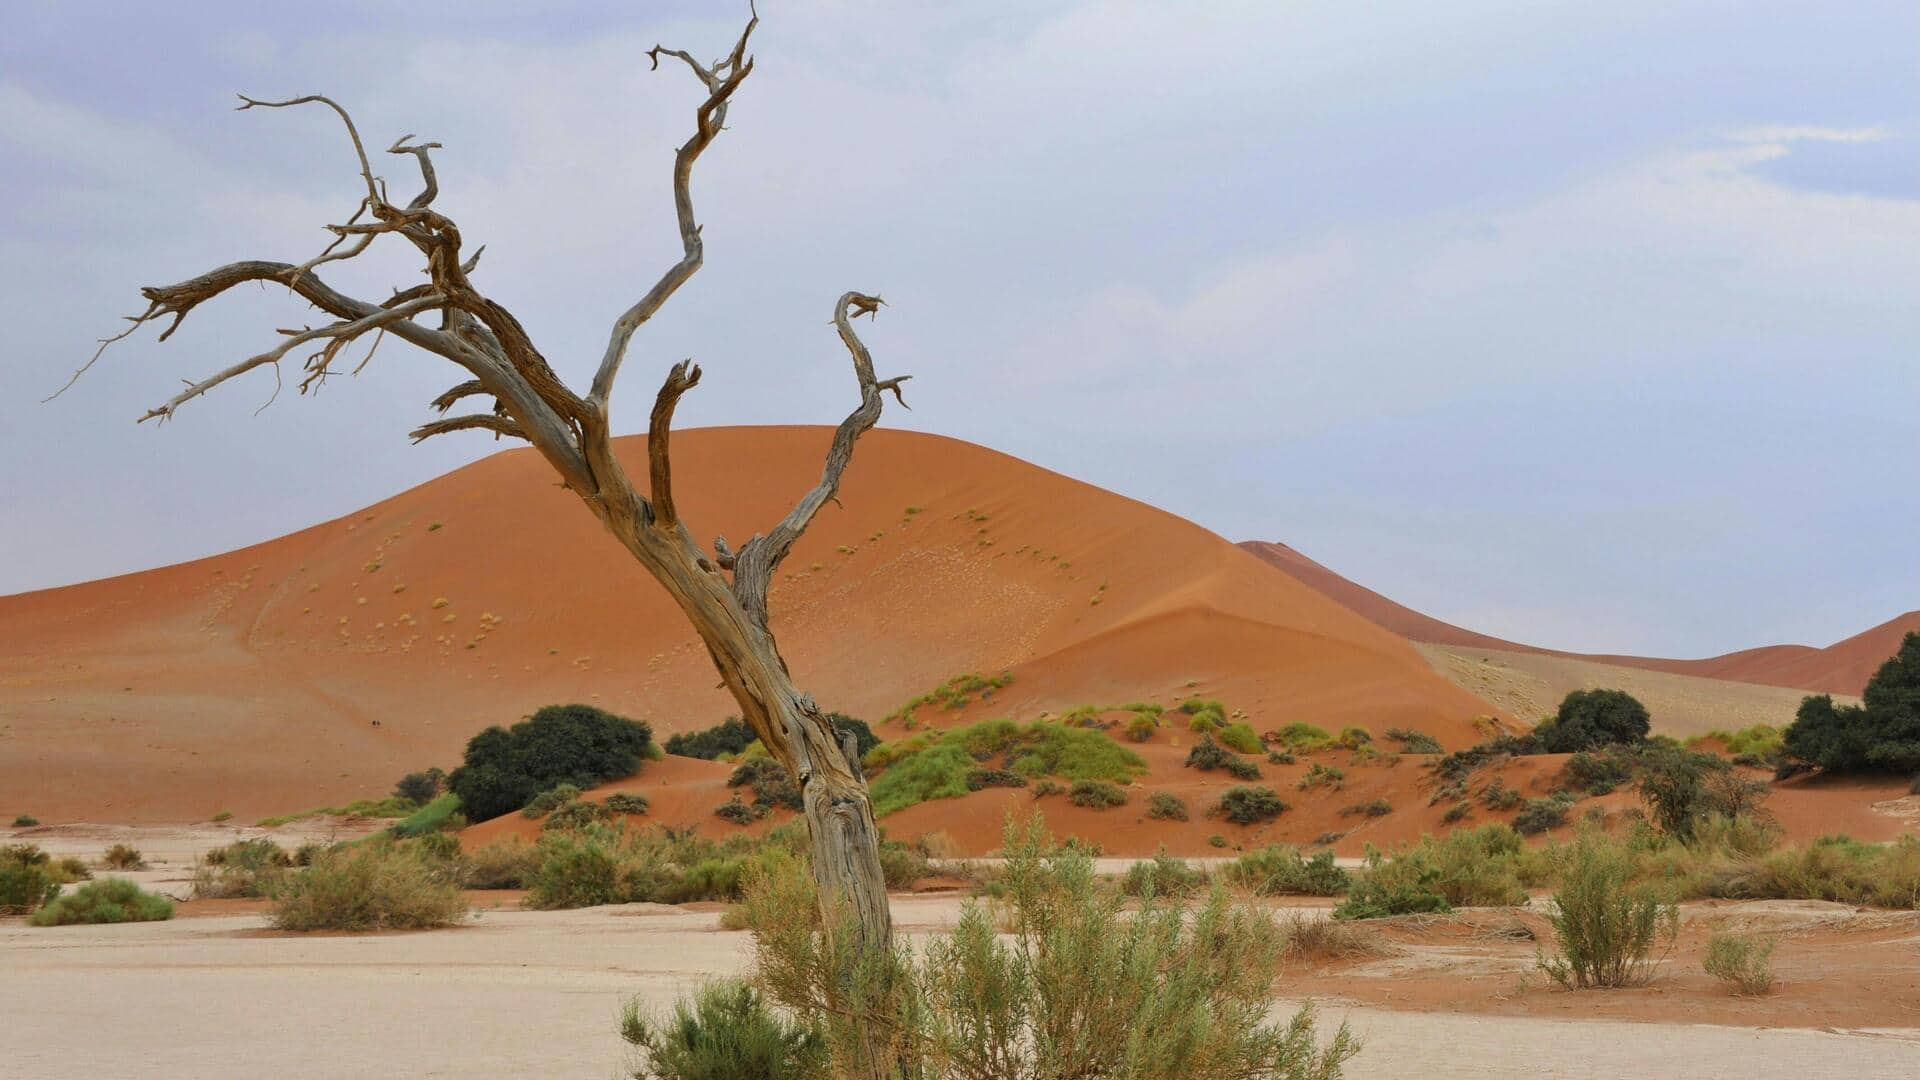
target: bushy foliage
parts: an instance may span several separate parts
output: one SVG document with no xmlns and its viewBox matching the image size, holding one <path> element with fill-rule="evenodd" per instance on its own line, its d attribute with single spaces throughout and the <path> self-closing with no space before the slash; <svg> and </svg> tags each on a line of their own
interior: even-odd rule
<svg viewBox="0 0 1920 1080">
<path fill-rule="evenodd" d="M 1121 881 L 1121 892 L 1132 897 L 1183 897 L 1191 895 L 1206 884 L 1206 873 L 1192 867 L 1184 861 L 1168 854 L 1162 846 L 1151 859 L 1135 862 Z"/>
<path fill-rule="evenodd" d="M 929 856 L 923 845 L 909 844 L 890 839 L 882 839 L 879 849 L 880 862 L 886 886 L 890 889 L 907 889 L 932 873 Z"/>
<path fill-rule="evenodd" d="M 637 793 L 617 792 L 608 795 L 603 802 L 609 813 L 624 815 L 639 815 L 648 813 L 649 803 L 645 797 Z"/>
<path fill-rule="evenodd" d="M 856 744 L 856 757 L 863 758 L 883 741 L 872 730 L 866 721 L 838 712 L 831 712 L 827 714 L 828 722 L 837 735 L 853 734 Z"/>
<path fill-rule="evenodd" d="M 278 928 L 295 931 L 332 930 L 420 929 L 456 925 L 467 913 L 468 907 L 459 887 L 459 868 L 434 844 L 378 837 L 360 843 L 335 847 L 314 857 L 311 865 L 288 875 L 274 887 L 272 918 Z"/>
<path fill-rule="evenodd" d="M 803 808 L 803 796 L 800 788 L 784 766 L 769 756 L 747 759 L 736 768 L 727 781 L 729 787 L 750 786 L 755 796 L 754 803 L 756 807 L 782 807 L 797 811 Z"/>
<path fill-rule="evenodd" d="M 1262 786 L 1237 785 L 1226 791 L 1210 812 L 1210 816 L 1218 816 L 1236 824 L 1248 825 L 1277 818 L 1291 807 L 1270 788 Z"/>
<path fill-rule="evenodd" d="M 1200 739 L 1192 746 L 1184 763 L 1186 767 L 1204 771 L 1225 768 L 1231 761 L 1235 760 L 1234 755 L 1217 743 L 1211 735 L 1202 735 Z"/>
<path fill-rule="evenodd" d="M 1599 752 L 1580 751 L 1573 754 L 1562 768 L 1561 778 L 1569 786 L 1596 796 L 1608 794 L 1634 777 L 1634 757 L 1616 746 Z"/>
<path fill-rule="evenodd" d="M 1129 740 L 1138 743 L 1148 742 L 1158 730 L 1159 724 L 1157 715 L 1143 714 L 1136 714 L 1127 720 L 1124 727 L 1124 733 Z"/>
<path fill-rule="evenodd" d="M 821 932 L 811 879 L 797 872 L 757 878 L 747 897 L 756 939 L 755 982 L 796 1016 L 817 1018 L 836 1072 L 861 1076 L 875 1055 L 911 1077 L 1128 1077 L 1137 1080 L 1330 1080 L 1358 1048 L 1344 1027 L 1324 1046 L 1317 1045 L 1311 1012 L 1302 1011 L 1283 1024 L 1267 1022 L 1272 976 L 1285 945 L 1283 932 L 1263 913 L 1236 908 L 1218 890 L 1198 909 L 1156 897 L 1141 900 L 1132 914 L 1123 913 L 1124 897 L 1100 887 L 1085 853 L 1053 846 L 1037 820 L 1025 828 L 1010 824 L 1003 848 L 1007 857 L 1001 914 L 969 902 L 953 931 L 932 938 L 918 954 L 903 946 L 878 962 L 852 953 L 845 934 Z"/>
<path fill-rule="evenodd" d="M 1568 989 L 1641 985 L 1648 980 L 1660 957 L 1654 952 L 1669 950 L 1677 934 L 1678 909 L 1651 886 L 1630 884 L 1635 869 L 1631 859 L 1621 848 L 1596 837 L 1582 836 L 1570 848 L 1558 888 L 1548 902 L 1547 918 L 1553 929 L 1558 951 L 1554 957 L 1540 957 L 1541 968 L 1558 983 Z"/>
<path fill-rule="evenodd" d="M 665 752 L 674 755 L 711 760 L 738 753 L 757 739 L 749 725 L 738 716 L 728 716 L 720 724 L 695 732 L 677 733 L 669 737 L 664 745 Z"/>
<path fill-rule="evenodd" d="M 1333 910 L 1332 917 L 1341 920 L 1383 918 L 1411 914 L 1446 913 L 1452 910 L 1445 898 L 1432 889 L 1418 882 L 1367 874 L 1357 879 L 1346 898 Z"/>
<path fill-rule="evenodd" d="M 393 836 L 403 838 L 423 835 L 434 832 L 464 828 L 468 822 L 461 810 L 461 801 L 457 795 L 446 792 L 395 824 L 388 830 Z"/>
<path fill-rule="evenodd" d="M 115 843 L 102 854 L 101 863 L 107 868 L 125 871 L 147 870 L 147 863 L 137 848 L 124 843 Z"/>
<path fill-rule="evenodd" d="M 1572 691 L 1564 698 L 1555 715 L 1535 728 L 1533 734 L 1548 753 L 1567 753 L 1598 748 L 1610 744 L 1631 744 L 1644 741 L 1651 728 L 1650 714 L 1640 702 L 1625 691 L 1604 689 Z"/>
<path fill-rule="evenodd" d="M 517 836 L 508 836 L 478 848 L 464 855 L 462 861 L 462 880 L 466 887 L 476 889 L 525 889 L 540 866 L 542 855 L 537 845 Z"/>
<path fill-rule="evenodd" d="M 1456 830 L 1441 837 L 1427 836 L 1387 857 L 1370 851 L 1366 867 L 1358 877 L 1347 902 L 1337 911 L 1341 918 L 1359 918 L 1447 910 L 1454 906 L 1508 906 L 1526 903 L 1528 880 L 1543 880 L 1549 872 L 1549 857 L 1527 851 L 1515 830 L 1497 823 L 1475 828 Z"/>
<path fill-rule="evenodd" d="M 404 775 L 396 784 L 393 793 L 396 798 L 415 804 L 425 804 L 439 796 L 444 785 L 445 773 L 436 767 Z"/>
<path fill-rule="evenodd" d="M 1250 725 L 1244 722 L 1234 722 L 1223 728 L 1219 734 L 1219 741 L 1227 747 L 1245 754 L 1257 754 L 1264 751 L 1264 745 L 1259 736 Z"/>
<path fill-rule="evenodd" d="M 1315 761 L 1297 783 L 1298 789 L 1304 791 L 1324 787 L 1340 791 L 1344 786 L 1345 772 L 1337 767 Z"/>
<path fill-rule="evenodd" d="M 1389 800 L 1382 798 L 1377 798 L 1366 802 L 1350 805 L 1341 809 L 1340 814 L 1346 816 L 1382 817 L 1392 813 L 1393 808 Z"/>
<path fill-rule="evenodd" d="M 1744 758 L 1758 760 L 1774 759 L 1782 754 L 1784 747 L 1784 733 L 1781 729 L 1763 723 L 1732 731 L 1715 729 L 1686 740 L 1686 746 L 1690 749 L 1711 741 L 1720 743 L 1736 760 Z"/>
<path fill-rule="evenodd" d="M 536 795 L 521 808 L 522 815 L 529 819 L 538 819 L 580 798 L 581 790 L 578 786 L 568 783 L 563 783 Z"/>
<path fill-rule="evenodd" d="M 1346 891 L 1351 885 L 1351 878 L 1347 871 L 1337 865 L 1331 848 L 1304 858 L 1296 848 L 1283 846 L 1269 846 L 1243 855 L 1222 869 L 1220 877 L 1227 883 L 1263 896 L 1282 895 L 1332 896 Z"/>
<path fill-rule="evenodd" d="M 1169 792 L 1154 792 L 1147 800 L 1147 813 L 1149 818 L 1161 820 L 1186 821 L 1190 819 L 1186 803 Z"/>
<path fill-rule="evenodd" d="M 198 898 L 258 898 L 270 896 L 293 863 L 291 856 L 277 844 L 265 838 L 242 839 L 205 853 L 196 869 L 193 881 L 193 895 Z"/>
<path fill-rule="evenodd" d="M 869 773 L 879 771 L 869 786 L 876 816 L 883 816 L 930 799 L 964 796 L 968 791 L 967 779 L 977 768 L 1000 769 L 1031 778 L 1055 776 L 1071 781 L 1100 780 L 1125 783 L 1146 770 L 1144 761 L 1135 753 L 1098 731 L 1042 720 L 1025 726 L 999 718 L 939 733 L 929 732 L 880 745 L 865 761 Z"/>
<path fill-rule="evenodd" d="M 701 839 L 686 831 L 655 827 L 636 829 L 598 823 L 581 830 L 544 833 L 536 845 L 538 862 L 526 881 L 528 907 L 551 909 L 637 902 L 679 903 L 700 900 L 738 900 L 742 879 L 749 866 L 794 859 L 793 841 L 783 835 L 757 840 L 739 836 L 720 843 Z"/>
<path fill-rule="evenodd" d="M 1404 753 L 1423 755 L 1438 755 L 1444 752 L 1440 743 L 1429 734 L 1416 730 L 1391 727 L 1386 730 L 1387 739 L 1400 743 Z"/>
<path fill-rule="evenodd" d="M 1125 791 L 1117 785 L 1101 780 L 1076 780 L 1069 788 L 1068 801 L 1075 806 L 1097 809 L 1105 809 L 1122 805 L 1128 800 Z"/>
<path fill-rule="evenodd" d="M 1709 938 L 1702 965 L 1706 973 L 1720 980 L 1735 994 L 1755 996 L 1769 994 L 1776 986 L 1772 968 L 1772 959 L 1777 943 L 1775 938 L 1724 932 L 1713 934 Z"/>
<path fill-rule="evenodd" d="M 947 709 L 961 709 L 972 703 L 977 694 L 981 700 L 990 699 L 994 691 L 1011 684 L 1013 677 L 1010 673 L 1004 672 L 996 677 L 985 677 L 975 673 L 968 673 L 954 677 L 935 689 L 912 699 L 902 707 L 886 717 L 886 721 L 897 721 L 910 728 L 914 725 L 915 711 L 920 707 L 937 704 Z"/>
<path fill-rule="evenodd" d="M 744 826 L 758 820 L 768 812 L 763 808 L 758 808 L 742 802 L 737 795 L 715 808 L 714 815 L 733 824 Z"/>
<path fill-rule="evenodd" d="M 1705 816 L 1752 817 L 1762 814 L 1762 805 L 1771 788 L 1762 781 L 1748 780 L 1715 755 L 1666 746 L 1649 746 L 1640 756 L 1635 784 L 1654 821 L 1662 831 L 1684 840 L 1692 836 L 1696 823 Z"/>
<path fill-rule="evenodd" d="M 32 914 L 29 921 L 32 925 L 42 927 L 78 924 L 99 924 L 166 920 L 172 918 L 174 907 L 171 899 L 142 891 L 133 881 L 121 877 L 85 883 L 73 892 L 56 898 Z"/>
<path fill-rule="evenodd" d="M 1028 782 L 1027 778 L 1010 770 L 998 769 L 975 768 L 969 771 L 964 782 L 969 791 L 983 790 L 988 787 L 1009 787 L 1018 788 L 1027 786 Z"/>
<path fill-rule="evenodd" d="M 467 745 L 464 763 L 448 777 L 448 787 L 459 797 L 462 810 L 472 820 L 481 821 L 522 808 L 536 795 L 564 782 L 582 788 L 634 774 L 652 749 L 652 732 L 647 724 L 615 715 L 587 704 L 548 706 L 511 728 L 491 727 L 474 736 Z"/>
<path fill-rule="evenodd" d="M 1348 750 L 1357 750 L 1372 743 L 1371 734 L 1364 728 L 1355 726 L 1344 727 L 1336 741 L 1336 745 Z"/>
<path fill-rule="evenodd" d="M 1573 800 L 1565 792 L 1548 797 L 1528 799 L 1512 822 L 1513 829 L 1523 835 L 1535 835 L 1565 825 Z"/>
<path fill-rule="evenodd" d="M 1789 758 L 1835 773 L 1866 772 L 1914 772 L 1920 769 L 1920 631 L 1907 634 L 1898 653 L 1880 667 L 1863 692 L 1861 705 L 1836 705 L 1828 695 L 1806 697 L 1783 738 L 1783 751 Z"/>
<path fill-rule="evenodd" d="M 1257 780 L 1261 778 L 1262 774 L 1258 766 L 1253 762 L 1247 759 L 1235 757 L 1228 761 L 1225 768 L 1230 777 L 1238 780 L 1247 781 Z"/>
<path fill-rule="evenodd" d="M 1330 745 L 1333 741 L 1332 736 L 1324 729 L 1312 724 L 1303 722 L 1290 722 L 1269 735 L 1269 739 L 1295 751 L 1308 751 Z"/>
<path fill-rule="evenodd" d="M 40 824 L 39 820 L 30 814 L 22 813 L 17 815 L 12 822 L 12 827 L 19 828 L 25 828 L 38 826 Z"/>
<path fill-rule="evenodd" d="M 584 799 L 576 799 L 562 805 L 551 812 L 542 823 L 542 830 L 556 830 L 579 829 L 595 823 L 604 822 L 615 815 L 607 805 Z M 433 839 L 446 834 L 434 834 L 421 839 Z"/>
<path fill-rule="evenodd" d="M 637 1000 L 627 1003 L 620 1026 L 622 1038 L 645 1056 L 634 1075 L 634 1080 L 825 1080 L 829 1076 L 826 1044 L 816 1028 L 786 1020 L 769 1007 L 753 988 L 738 980 L 723 980 L 705 985 L 690 999 L 677 1002 L 671 1016 L 651 1021 L 642 1014 Z"/>
<path fill-rule="evenodd" d="M 30 913 L 49 901 L 59 893 L 61 882 L 49 866 L 50 860 L 37 846 L 30 844 L 16 844 L 0 847 L 0 915 L 16 915 Z"/>
</svg>

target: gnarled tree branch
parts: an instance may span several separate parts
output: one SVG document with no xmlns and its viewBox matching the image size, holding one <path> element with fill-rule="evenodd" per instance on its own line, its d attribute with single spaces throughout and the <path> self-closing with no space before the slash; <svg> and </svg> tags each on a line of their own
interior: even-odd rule
<svg viewBox="0 0 1920 1080">
<path fill-rule="evenodd" d="M 498 437 L 502 435 L 527 440 L 528 436 L 511 418 L 490 414 L 472 414 L 427 422 L 410 432 L 410 438 L 416 444 L 430 437 L 456 431 L 471 430 L 490 430 Z"/>
<path fill-rule="evenodd" d="M 681 362 L 672 368 L 657 395 L 650 417 L 648 444 L 651 500 L 656 528 L 671 529 L 678 520 L 672 493 L 670 458 L 670 433 L 673 414 L 679 398 L 699 383 L 702 370 L 689 359 Z"/>
</svg>

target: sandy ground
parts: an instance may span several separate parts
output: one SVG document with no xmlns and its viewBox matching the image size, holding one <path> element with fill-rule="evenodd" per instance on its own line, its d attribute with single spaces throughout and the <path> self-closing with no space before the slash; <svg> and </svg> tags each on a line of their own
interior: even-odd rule
<svg viewBox="0 0 1920 1080">
<path fill-rule="evenodd" d="M 9 1017 L 10 1066 L 37 1079 L 131 1076 L 330 1078 L 400 1071 L 422 1076 L 615 1077 L 626 1052 L 615 1031 L 621 1003 L 636 996 L 656 1009 L 709 976 L 741 971 L 748 961 L 749 935 L 719 931 L 716 906 L 631 905 L 566 912 L 487 910 L 459 929 L 421 933 L 309 936 L 277 935 L 257 913 L 215 914 L 133 926 L 29 929 L 18 920 L 0 920 L 0 1014 Z M 1499 974 L 1521 947 L 1511 943 L 1468 958 L 1461 943 L 1481 938 L 1467 922 L 1447 928 L 1399 927 L 1390 956 L 1337 970 L 1287 972 L 1278 983 L 1277 1015 L 1314 994 L 1327 1022 L 1348 1022 L 1367 1046 L 1349 1068 L 1350 1077 L 1797 1077 L 1816 1074 L 1861 1078 L 1911 1076 L 1920 1054 L 1920 1016 L 1883 1009 L 1873 1024 L 1820 1024 L 1794 1012 L 1792 983 L 1736 1024 L 1694 1006 L 1718 1007 L 1725 996 L 1675 974 L 1636 994 L 1644 1006 L 1536 988 L 1516 996 L 1541 1003 L 1533 1012 L 1491 1013 L 1470 981 L 1452 1003 L 1436 992 L 1466 973 Z M 1824 931 L 1782 945 L 1786 978 L 1812 980 L 1828 947 L 1852 934 L 1892 965 L 1916 961 L 1914 920 Z M 900 897 L 893 902 L 901 930 L 913 935 L 951 924 L 959 909 L 958 897 Z M 1846 915 L 1830 911 L 1757 911 L 1744 917 L 1811 927 Z M 1721 910 L 1689 911 L 1690 925 L 1741 915 Z M 1589 1018 L 1606 1007 L 1642 1015 L 1636 1020 Z M 1380 1007 L 1402 990 L 1410 1007 Z M 1920 991 L 1909 981 L 1906 1008 Z"/>
</svg>

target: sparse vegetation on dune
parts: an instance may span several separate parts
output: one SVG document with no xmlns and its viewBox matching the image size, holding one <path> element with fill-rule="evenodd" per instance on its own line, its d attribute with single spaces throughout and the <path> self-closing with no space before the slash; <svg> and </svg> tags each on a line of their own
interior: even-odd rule
<svg viewBox="0 0 1920 1080">
<path fill-rule="evenodd" d="M 875 774 L 870 786 L 876 815 L 883 816 L 930 799 L 960 797 L 968 793 L 968 776 L 983 768 L 1008 772 L 1030 779 L 1057 777 L 1070 781 L 1104 781 L 1126 783 L 1146 770 L 1144 760 L 1101 732 L 1043 719 L 1026 725 L 998 718 L 940 733 L 930 732 L 882 744 L 867 756 L 864 765 Z"/>
<path fill-rule="evenodd" d="M 972 672 L 956 676 L 930 691 L 915 697 L 884 719 L 888 722 L 899 722 L 909 728 L 914 727 L 916 710 L 927 706 L 938 705 L 946 709 L 963 709 L 977 699 L 984 700 L 991 698 L 994 691 L 1004 688 L 1012 683 L 1014 677 L 1008 671 L 997 676 L 987 677 Z"/>
</svg>

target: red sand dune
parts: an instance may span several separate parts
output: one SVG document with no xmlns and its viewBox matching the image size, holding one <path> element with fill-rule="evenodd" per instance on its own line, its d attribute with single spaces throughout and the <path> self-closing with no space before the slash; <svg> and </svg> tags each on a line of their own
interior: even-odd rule
<svg viewBox="0 0 1920 1080">
<path fill-rule="evenodd" d="M 1346 578 L 1284 544 L 1248 540 L 1239 546 L 1371 621 L 1410 640 L 1445 645 L 1538 653 L 1692 676 L 1800 689 L 1818 693 L 1858 695 L 1879 666 L 1896 653 L 1906 633 L 1920 630 L 1920 610 L 1911 611 L 1823 649 L 1798 644 L 1765 646 L 1704 659 L 1684 660 L 1618 655 L 1571 653 L 1503 640 L 1458 627 L 1411 609 Z"/>
<path fill-rule="evenodd" d="M 661 589 L 623 553 L 530 450 L 502 453 L 343 518 L 226 555 L 101 581 L 0 599 L 0 768 L 6 813 L 30 812 L 46 821 L 185 822 L 230 809 L 241 821 L 383 793 L 401 773 L 433 764 L 451 766 L 473 732 L 552 702 L 587 701 L 652 722 L 661 734 L 709 725 L 732 710 L 700 645 Z M 864 439 L 841 494 L 786 563 L 774 590 L 775 627 L 800 682 L 830 707 L 873 719 L 961 671 L 1014 672 L 1015 684 L 967 714 L 1028 716 L 1073 705 L 1205 693 L 1246 711 L 1263 730 L 1288 721 L 1422 728 L 1451 747 L 1474 741 L 1469 720 L 1487 706 L 1439 677 L 1406 641 L 1187 521 L 983 448 L 930 435 L 878 430 Z M 722 532 L 737 542 L 775 521 L 816 478 L 830 430 L 816 427 L 696 429 L 675 434 L 676 473 L 683 516 L 703 539 Z M 621 451 L 643 475 L 644 442 L 627 439 Z M 712 792 L 722 780 L 695 769 Z"/>
</svg>

